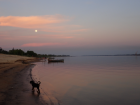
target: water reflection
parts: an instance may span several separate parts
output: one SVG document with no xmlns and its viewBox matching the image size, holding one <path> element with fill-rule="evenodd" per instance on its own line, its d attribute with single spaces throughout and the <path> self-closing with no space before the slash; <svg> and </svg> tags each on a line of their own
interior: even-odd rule
<svg viewBox="0 0 140 105">
<path fill-rule="evenodd" d="M 52 96 L 57 98 L 58 99 L 62 101 L 61 105 L 87 105 L 85 104 L 92 105 L 122 105 L 126 104 L 129 105 L 133 104 L 138 105 L 140 104 L 140 98 L 139 100 L 140 94 L 140 64 L 140 59 L 138 56 L 137 58 L 133 57 L 74 57 L 70 58 L 65 58 L 65 63 L 56 63 L 52 65 L 48 64 L 43 65 L 39 62 L 33 70 L 34 74 L 38 75 L 37 79 L 42 82 L 41 86 L 44 90 L 44 91 L 48 93 Z"/>
<path fill-rule="evenodd" d="M 50 64 L 59 64 L 60 63 L 60 64 L 65 62 L 49 62 L 47 63 Z"/>
<path fill-rule="evenodd" d="M 32 91 L 32 95 L 36 97 L 39 97 L 40 93 L 38 92 Z"/>
</svg>

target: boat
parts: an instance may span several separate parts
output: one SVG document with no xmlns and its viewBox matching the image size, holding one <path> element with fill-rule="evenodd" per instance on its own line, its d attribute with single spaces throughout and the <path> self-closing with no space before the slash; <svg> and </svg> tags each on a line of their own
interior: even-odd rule
<svg viewBox="0 0 140 105">
<path fill-rule="evenodd" d="M 64 59 L 48 59 L 48 62 L 64 62 Z"/>
</svg>

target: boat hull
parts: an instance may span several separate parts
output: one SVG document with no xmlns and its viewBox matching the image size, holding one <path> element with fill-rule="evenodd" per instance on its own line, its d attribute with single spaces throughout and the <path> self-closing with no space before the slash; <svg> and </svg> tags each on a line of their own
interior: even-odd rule
<svg viewBox="0 0 140 105">
<path fill-rule="evenodd" d="M 48 59 L 48 62 L 64 62 L 64 59 L 57 59 L 59 60 L 53 59 Z"/>
</svg>

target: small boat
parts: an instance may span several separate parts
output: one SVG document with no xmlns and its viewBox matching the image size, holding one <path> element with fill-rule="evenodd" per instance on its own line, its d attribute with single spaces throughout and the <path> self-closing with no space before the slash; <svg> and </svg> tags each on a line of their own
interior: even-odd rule
<svg viewBox="0 0 140 105">
<path fill-rule="evenodd" d="M 48 59 L 48 62 L 64 62 L 64 59 Z"/>
</svg>

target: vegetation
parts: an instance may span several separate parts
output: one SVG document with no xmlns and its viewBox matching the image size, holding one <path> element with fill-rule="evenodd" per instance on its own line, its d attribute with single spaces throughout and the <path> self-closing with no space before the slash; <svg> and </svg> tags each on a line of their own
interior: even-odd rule
<svg viewBox="0 0 140 105">
<path fill-rule="evenodd" d="M 49 55 L 45 54 L 38 54 L 33 51 L 29 51 L 25 52 L 23 50 L 19 49 L 14 49 L 13 47 L 13 49 L 8 51 L 4 50 L 0 47 L 0 53 L 6 54 L 17 55 L 23 56 L 34 57 L 41 57 L 39 58 L 43 57 L 47 58 L 45 57 L 65 57 L 70 55 L 61 55 L 47 54 Z"/>
<path fill-rule="evenodd" d="M 1 48 L 0 49 L 0 53 L 6 54 L 17 55 L 25 56 L 32 57 L 37 57 L 37 55 L 34 51 L 30 51 L 24 52 L 24 51 L 20 49 L 16 49 L 12 48 L 14 49 L 8 51 L 4 50 Z"/>
<path fill-rule="evenodd" d="M 9 54 L 18 55 L 25 55 L 26 53 L 20 49 L 14 49 L 14 48 L 11 50 L 9 50 Z"/>
</svg>

